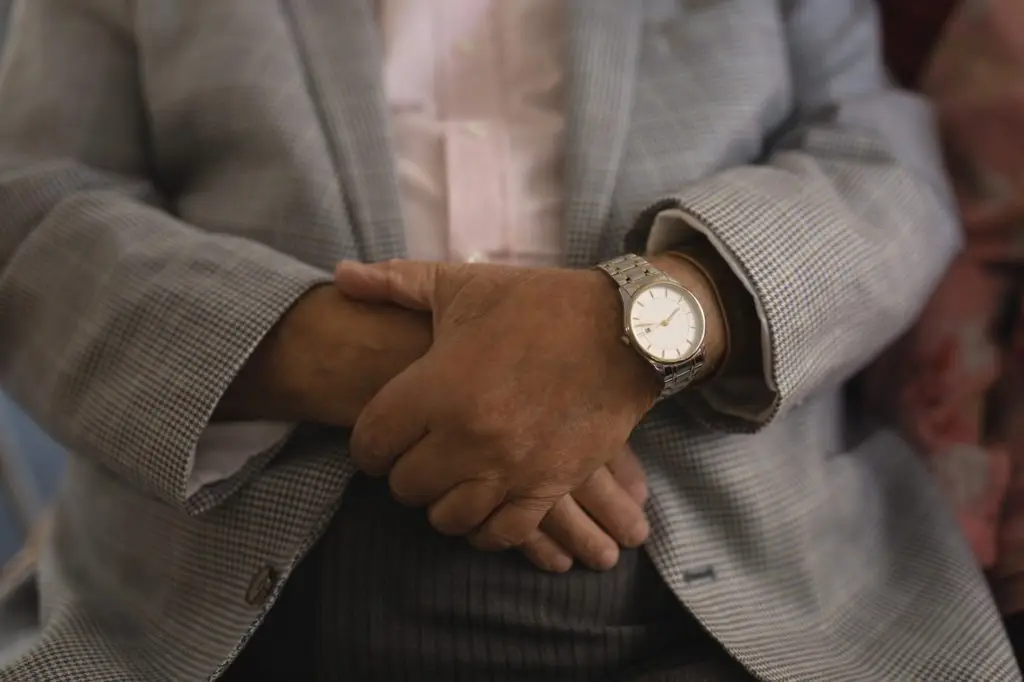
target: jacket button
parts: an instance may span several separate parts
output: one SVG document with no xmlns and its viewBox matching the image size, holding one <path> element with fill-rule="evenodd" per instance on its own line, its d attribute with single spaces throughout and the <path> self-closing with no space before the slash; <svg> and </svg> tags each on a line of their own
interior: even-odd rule
<svg viewBox="0 0 1024 682">
<path fill-rule="evenodd" d="M 269 599 L 277 582 L 278 574 L 276 570 L 271 566 L 268 565 L 263 567 L 255 574 L 251 580 L 245 595 L 245 599 L 248 604 L 255 606 L 262 604 Z"/>
</svg>

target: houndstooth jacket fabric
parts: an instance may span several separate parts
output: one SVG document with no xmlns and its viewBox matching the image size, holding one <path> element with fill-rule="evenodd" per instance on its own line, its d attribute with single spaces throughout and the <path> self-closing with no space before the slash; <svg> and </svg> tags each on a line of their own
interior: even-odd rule
<svg viewBox="0 0 1024 682">
<path fill-rule="evenodd" d="M 40 680 L 206 680 L 222 673 L 268 610 L 289 572 L 323 529 L 353 472 L 342 431 L 304 428 L 284 447 L 253 460 L 237 477 L 190 497 L 185 493 L 197 438 L 235 372 L 279 316 L 343 257 L 376 260 L 404 255 L 402 224 L 379 74 L 379 44 L 369 0 L 26 0 L 16 8 L 0 91 L 0 382 L 72 455 L 44 555 L 30 581 L 39 591 L 39 630 L 0 657 L 0 682 Z M 772 400 L 758 420 L 712 415 L 694 405 L 663 404 L 639 427 L 633 442 L 650 478 L 653 534 L 648 551 L 674 593 L 739 660 L 763 680 L 997 682 L 1020 679 L 985 584 L 929 478 L 904 443 L 887 433 L 852 434 L 841 384 L 909 324 L 959 244 L 925 104 L 887 87 L 879 61 L 874 8 L 867 0 L 569 0 L 566 265 L 583 267 L 619 253 L 645 207 L 664 200 L 678 207 L 733 261 L 759 302 L 767 333 L 766 368 Z M 0 610 L 25 598 L 27 582 L 9 588 Z"/>
</svg>

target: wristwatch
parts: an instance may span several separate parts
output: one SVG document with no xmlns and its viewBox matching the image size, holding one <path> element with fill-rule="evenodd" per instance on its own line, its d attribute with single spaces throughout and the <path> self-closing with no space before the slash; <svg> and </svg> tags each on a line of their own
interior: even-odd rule
<svg viewBox="0 0 1024 682">
<path fill-rule="evenodd" d="M 705 313 L 695 295 L 676 280 L 655 267 L 643 257 L 630 253 L 595 266 L 610 276 L 618 286 L 624 309 L 622 341 L 632 348 L 662 376 L 663 386 L 660 398 L 671 396 L 689 386 L 700 376 L 705 364 Z"/>
</svg>

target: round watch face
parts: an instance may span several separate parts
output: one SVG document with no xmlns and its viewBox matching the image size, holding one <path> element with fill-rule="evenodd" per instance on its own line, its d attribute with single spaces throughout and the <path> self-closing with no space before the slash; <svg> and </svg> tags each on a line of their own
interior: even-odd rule
<svg viewBox="0 0 1024 682">
<path fill-rule="evenodd" d="M 655 284 L 642 290 L 632 301 L 628 315 L 629 329 L 635 343 L 643 352 L 656 361 L 670 364 L 689 358 L 702 342 L 704 334 L 704 315 L 696 299 L 687 291 L 671 284 Z"/>
</svg>

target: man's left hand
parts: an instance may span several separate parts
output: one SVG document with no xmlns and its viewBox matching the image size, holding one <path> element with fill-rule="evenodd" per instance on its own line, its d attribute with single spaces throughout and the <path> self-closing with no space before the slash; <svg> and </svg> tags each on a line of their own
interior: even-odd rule
<svg viewBox="0 0 1024 682">
<path fill-rule="evenodd" d="M 434 341 L 430 351 L 384 387 L 363 410 L 352 433 L 351 452 L 359 468 L 372 475 L 389 474 L 393 496 L 409 505 L 428 506 L 431 524 L 444 534 L 469 535 L 477 547 L 500 550 L 524 543 L 555 504 L 623 449 L 630 433 L 658 396 L 660 384 L 654 371 L 622 340 L 622 307 L 613 282 L 598 270 L 532 269 L 480 264 L 460 265 L 407 261 L 374 264 L 342 263 L 335 277 L 341 292 L 359 300 L 385 302 L 434 313 Z"/>
</svg>

